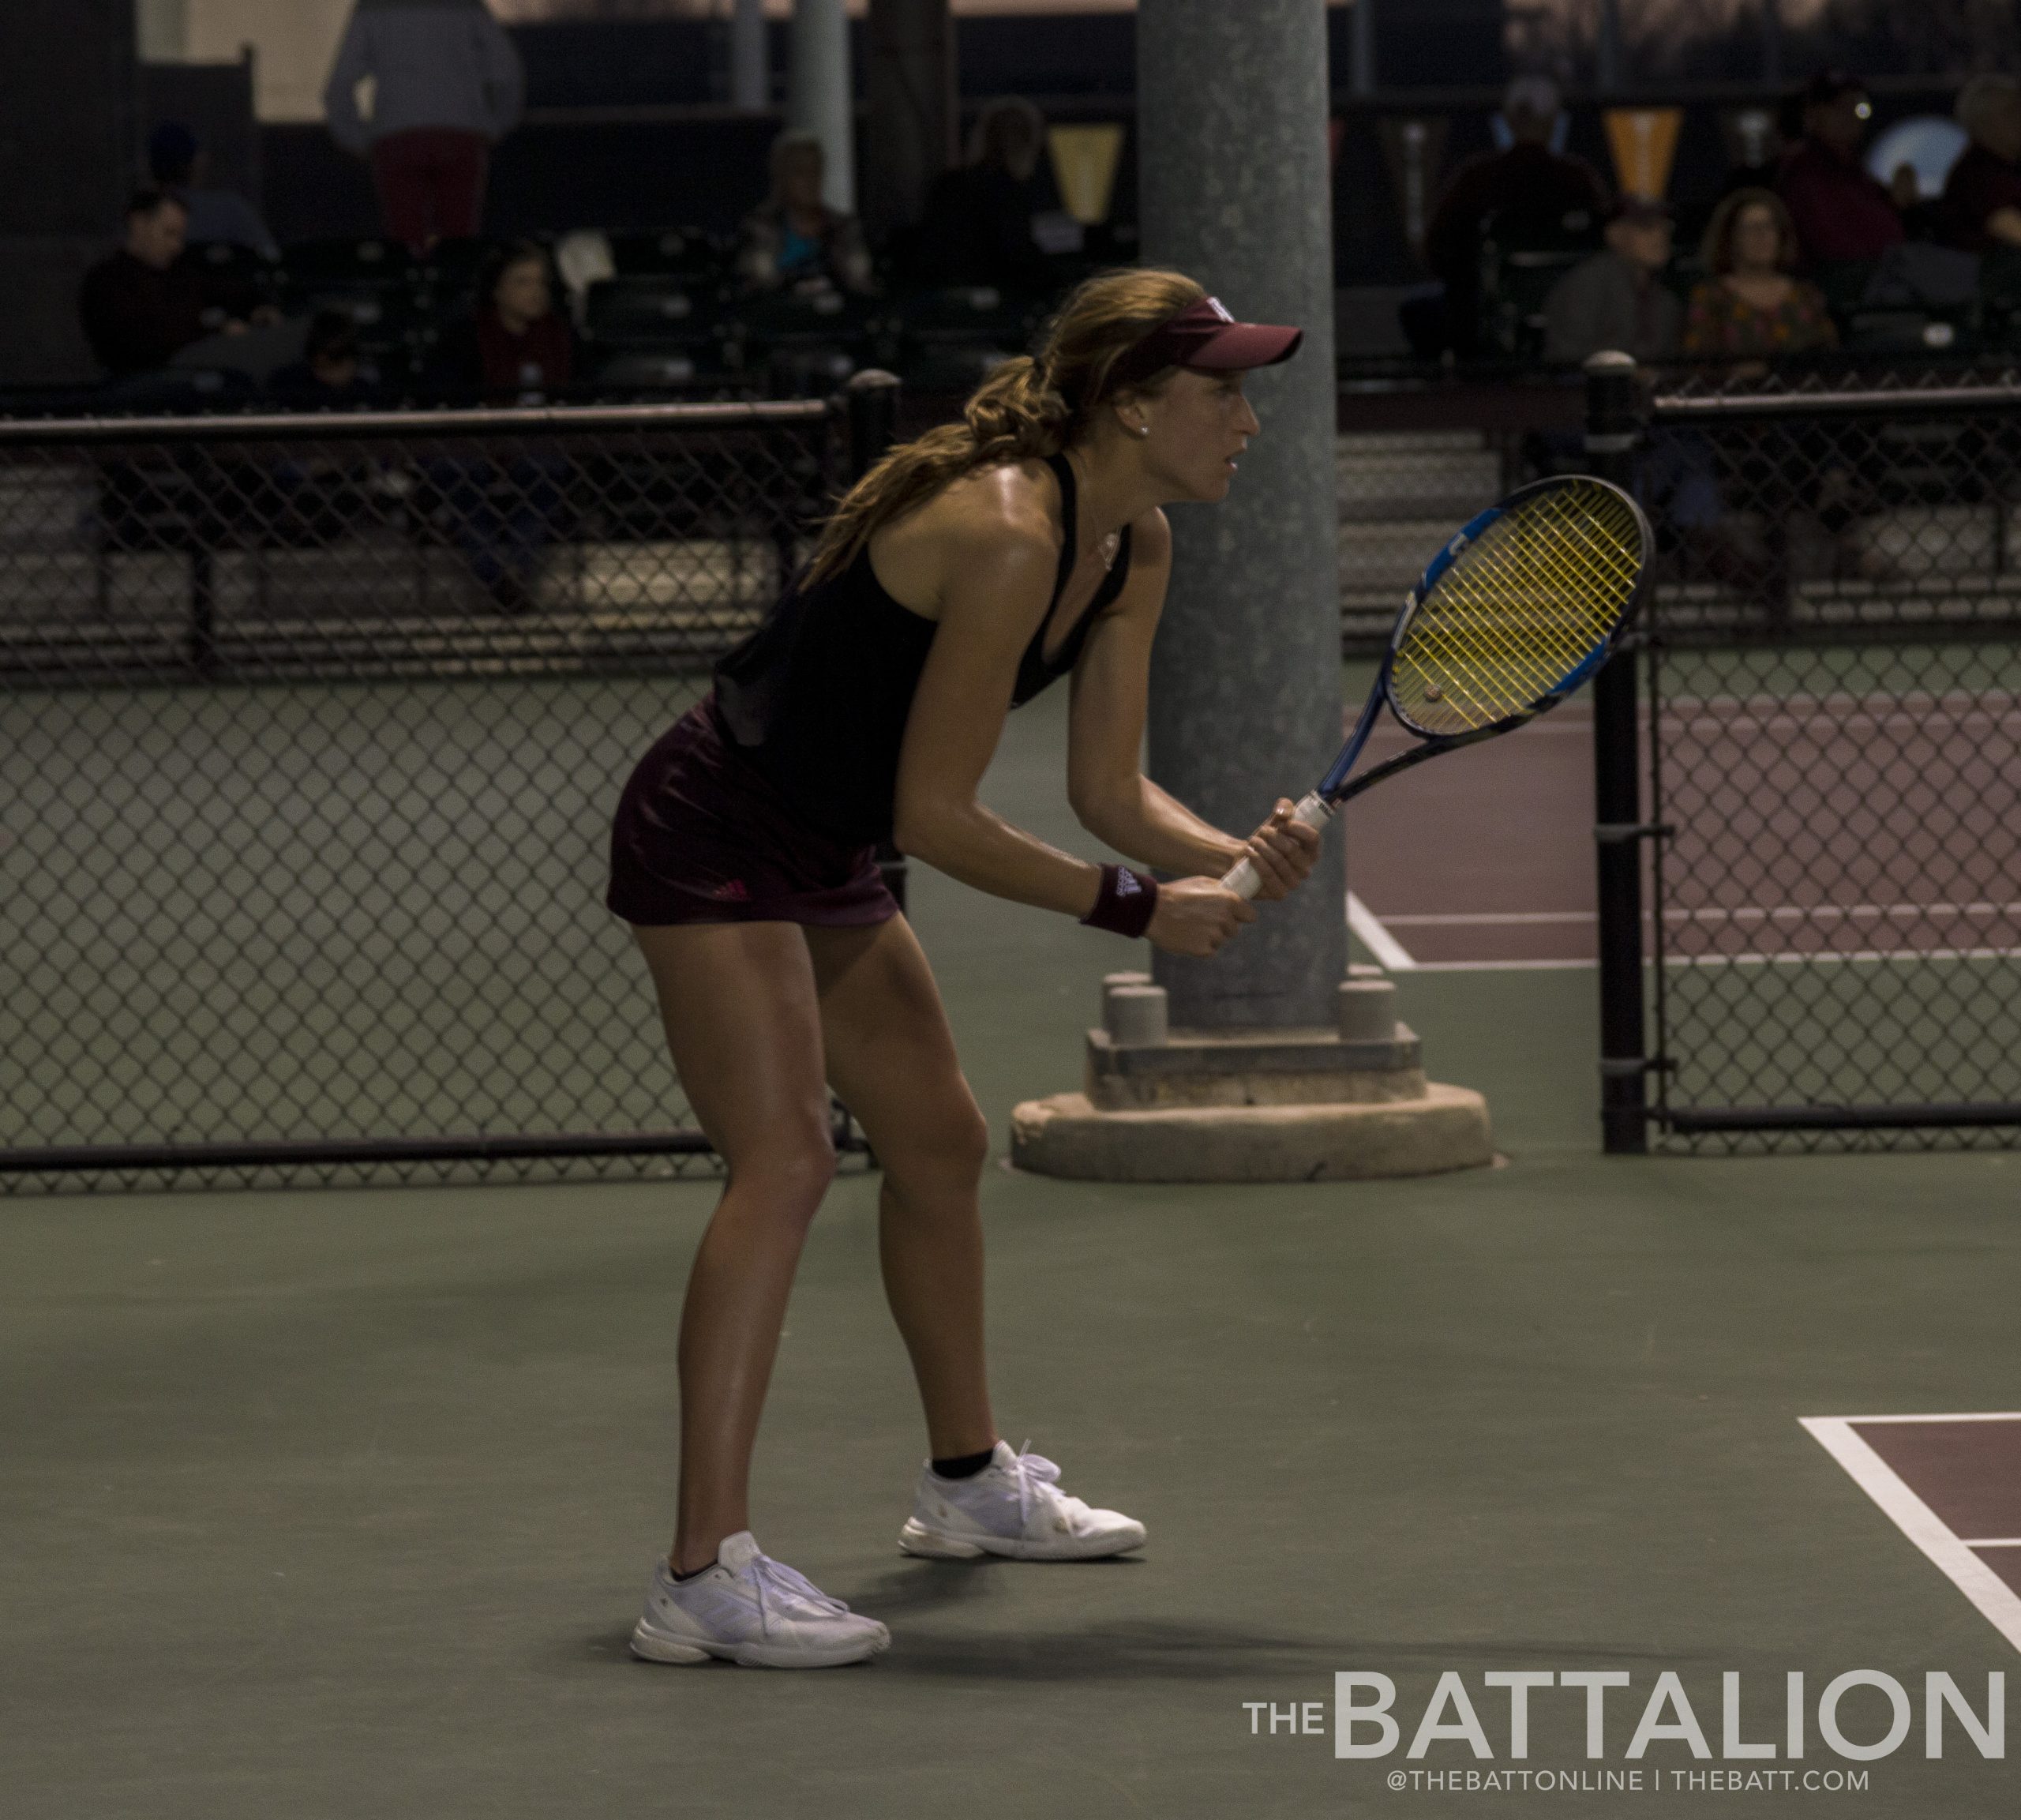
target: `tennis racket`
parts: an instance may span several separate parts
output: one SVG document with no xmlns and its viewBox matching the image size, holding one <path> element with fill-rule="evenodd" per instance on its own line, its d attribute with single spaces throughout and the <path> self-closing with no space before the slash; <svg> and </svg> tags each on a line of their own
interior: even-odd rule
<svg viewBox="0 0 2021 1820">
<path fill-rule="evenodd" d="M 1428 759 L 1516 729 L 1558 704 L 1599 670 L 1641 593 L 1653 538 L 1637 503 L 1614 485 L 1576 475 L 1533 482 L 1469 521 L 1440 551 L 1404 602 L 1374 687 L 1345 746 L 1318 787 L 1295 805 L 1296 820 L 1318 828 L 1349 798 Z M 1349 780 L 1384 703 L 1419 744 Z M 1245 857 L 1220 882 L 1242 898 L 1254 897 L 1262 880 Z"/>
</svg>

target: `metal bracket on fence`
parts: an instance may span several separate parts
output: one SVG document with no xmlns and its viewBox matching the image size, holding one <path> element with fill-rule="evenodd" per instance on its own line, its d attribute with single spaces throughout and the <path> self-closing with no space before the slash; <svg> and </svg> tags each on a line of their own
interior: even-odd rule
<svg viewBox="0 0 2021 1820">
<path fill-rule="evenodd" d="M 1595 824 L 1594 835 L 1597 843 L 1602 845 L 1621 844 L 1643 839 L 1662 839 L 1673 837 L 1676 831 L 1674 824 L 1665 823 L 1642 824 L 1636 823 L 1602 823 Z"/>
<path fill-rule="evenodd" d="M 1603 1079 L 1633 1079 L 1651 1074 L 1674 1073 L 1676 1064 L 1668 1058 L 1661 1056 L 1602 1058 L 1598 1066 Z M 1649 1116 L 1655 1116 L 1652 1108 Z"/>
</svg>

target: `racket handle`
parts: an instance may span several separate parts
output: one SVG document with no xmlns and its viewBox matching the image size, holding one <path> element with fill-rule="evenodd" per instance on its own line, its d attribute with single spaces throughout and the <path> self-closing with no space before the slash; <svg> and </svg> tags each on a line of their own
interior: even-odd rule
<svg viewBox="0 0 2021 1820">
<path fill-rule="evenodd" d="M 1252 861 L 1245 857 L 1220 881 L 1224 887 L 1244 899 L 1253 899 L 1260 889 L 1262 880 Z M 1296 804 L 1292 818 L 1313 828 L 1323 828 L 1336 812 L 1335 806 L 1317 792 L 1310 793 Z"/>
</svg>

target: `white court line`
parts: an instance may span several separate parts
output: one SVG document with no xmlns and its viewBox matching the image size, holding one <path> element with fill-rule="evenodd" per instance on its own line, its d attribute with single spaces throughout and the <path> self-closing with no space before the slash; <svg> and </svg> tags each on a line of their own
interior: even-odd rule
<svg viewBox="0 0 2021 1820">
<path fill-rule="evenodd" d="M 1716 924 L 1769 921 L 1895 921 L 2021 915 L 2021 903 L 1983 903 L 1704 907 L 1665 910 L 1666 921 Z M 1492 927 L 1584 924 L 1597 921 L 1595 911 L 1569 911 L 1390 914 L 1382 919 L 1389 929 Z"/>
<path fill-rule="evenodd" d="M 1390 929 L 1492 926 L 1521 926 L 1593 922 L 1597 913 L 1582 911 L 1562 912 L 1417 914 L 1391 914 L 1382 919 Z"/>
<path fill-rule="evenodd" d="M 1895 950 L 1794 952 L 1768 955 L 1751 954 L 1685 956 L 1666 955 L 1664 965 L 1672 966 L 1774 966 L 1899 962 L 2007 960 L 2021 958 L 2021 948 L 1904 948 Z"/>
<path fill-rule="evenodd" d="M 1745 921 L 1789 921 L 1884 918 L 1888 920 L 1967 917 L 2010 917 L 2021 912 L 2021 902 L 1863 904 L 1845 906 L 1719 906 L 1666 910 L 1666 918 L 1713 922 Z"/>
<path fill-rule="evenodd" d="M 2021 1548 L 2021 1537 L 2003 1538 L 1963 1538 L 1963 1545 L 1972 1549 L 2012 1548 Z"/>
<path fill-rule="evenodd" d="M 1599 965 L 1596 958 L 1417 962 L 1414 970 L 1426 972 L 1482 973 L 1509 971 L 1593 970 Z"/>
<path fill-rule="evenodd" d="M 1760 732 L 1773 729 L 1822 734 L 1854 730 L 1917 730 L 1942 725 L 1962 731 L 1981 726 L 2003 729 L 2021 721 L 2021 711 L 2007 708 L 1995 711 L 1979 708 L 1935 709 L 1923 712 L 1854 711 L 1839 715 L 1821 710 L 1803 715 L 1789 712 L 1738 713 L 1727 717 L 1697 711 L 1678 711 L 1666 703 L 1662 716 L 1666 729 L 1700 734 Z"/>
<path fill-rule="evenodd" d="M 1801 1417 L 1801 1424 L 1833 1458 L 1913 1544 L 1941 1570 L 2012 1646 L 2021 1651 L 2021 1597 L 1948 1528 L 1854 1430 L 1857 1424 L 1877 1421 L 1936 1423 L 1977 1420 L 2021 1421 L 2021 1413 L 1963 1416 L 1899 1416 L 1889 1417 Z"/>
<path fill-rule="evenodd" d="M 1981 961 L 2021 959 L 2021 949 L 1977 950 L 1903 950 L 1828 953 L 1823 952 L 1767 955 L 1666 957 L 1665 966 L 1674 968 L 1710 967 L 1725 966 L 1790 966 L 1831 963 L 1905 963 L 1933 960 Z M 1408 967 L 1392 970 L 1430 973 L 1590 970 L 1598 968 L 1597 957 L 1545 959 L 1514 959 L 1445 961 L 1412 960 Z"/>
<path fill-rule="evenodd" d="M 1366 947 L 1378 964 L 1390 972 L 1416 970 L 1419 964 L 1352 890 L 1346 895 L 1346 919 L 1352 932 Z"/>
</svg>

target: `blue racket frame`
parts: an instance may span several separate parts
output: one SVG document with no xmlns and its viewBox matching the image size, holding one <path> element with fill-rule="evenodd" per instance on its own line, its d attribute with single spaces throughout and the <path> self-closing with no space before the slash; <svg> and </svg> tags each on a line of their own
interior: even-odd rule
<svg viewBox="0 0 2021 1820">
<path fill-rule="evenodd" d="M 1588 681 L 1608 659 L 1639 607 L 1649 580 L 1647 554 L 1653 546 L 1653 533 L 1639 505 L 1624 490 L 1595 477 L 1558 476 L 1530 483 L 1472 518 L 1441 548 L 1408 595 L 1390 636 L 1374 685 L 1348 740 L 1314 794 L 1335 808 L 1372 785 L 1436 756 L 1513 730 L 1554 707 Z M 1605 639 L 1528 709 L 1460 734 L 1436 734 L 1414 723 L 1394 698 L 1394 665 L 1400 647 L 1418 609 L 1464 550 L 1497 521 L 1531 498 L 1573 483 L 1604 488 L 1616 495 L 1633 512 L 1646 556 L 1633 591 Z M 1423 743 L 1349 782 L 1351 774 L 1385 704 L 1400 723 Z"/>
<path fill-rule="evenodd" d="M 1653 537 L 1648 520 L 1632 496 L 1613 484 L 1589 475 L 1554 477 L 1530 483 L 1470 520 L 1442 547 L 1408 597 L 1385 650 L 1375 684 L 1347 741 L 1318 788 L 1295 805 L 1295 819 L 1315 828 L 1323 825 L 1344 803 L 1374 785 L 1443 753 L 1513 730 L 1553 708 L 1597 673 L 1614 652 L 1625 629 L 1636 616 L 1648 584 Z M 1436 734 L 1413 722 L 1395 699 L 1393 682 L 1396 659 L 1414 615 L 1467 548 L 1500 519 L 1537 495 L 1575 485 L 1599 487 L 1614 494 L 1630 509 L 1642 539 L 1644 560 L 1633 587 L 1605 638 L 1551 689 L 1524 711 L 1459 734 Z M 1417 746 L 1383 762 L 1359 777 L 1350 778 L 1385 703 L 1402 726 L 1421 742 Z M 1245 857 L 1221 880 L 1226 887 L 1246 898 L 1255 895 L 1262 881 L 1251 861 Z"/>
</svg>

